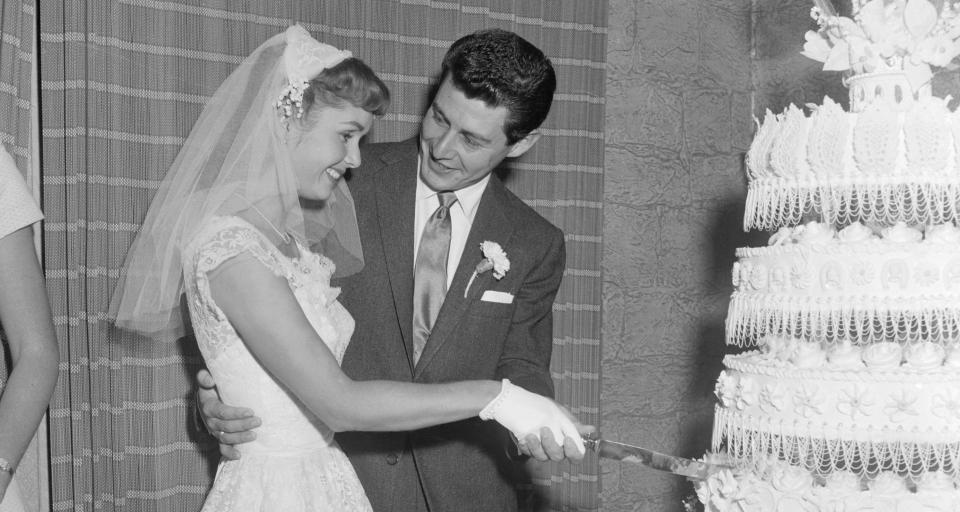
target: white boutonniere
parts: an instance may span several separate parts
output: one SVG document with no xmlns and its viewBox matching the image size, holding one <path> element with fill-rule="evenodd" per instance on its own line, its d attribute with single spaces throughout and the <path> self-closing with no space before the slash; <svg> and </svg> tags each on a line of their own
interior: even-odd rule
<svg viewBox="0 0 960 512">
<path fill-rule="evenodd" d="M 497 242 L 485 241 L 479 244 L 484 257 L 476 266 L 464 291 L 465 299 L 473 281 L 478 275 L 491 270 L 493 271 L 493 277 L 497 280 L 501 280 L 510 268 L 510 262 L 505 252 Z"/>
</svg>

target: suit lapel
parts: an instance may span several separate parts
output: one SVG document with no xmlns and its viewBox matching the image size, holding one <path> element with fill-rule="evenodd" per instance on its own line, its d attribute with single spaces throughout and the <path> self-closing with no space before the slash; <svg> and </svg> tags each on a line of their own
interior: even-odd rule
<svg viewBox="0 0 960 512">
<path fill-rule="evenodd" d="M 466 287 L 476 266 L 483 259 L 479 248 L 480 243 L 486 240 L 503 243 L 511 237 L 514 229 L 505 210 L 508 203 L 503 185 L 496 176 L 492 176 L 482 196 L 454 277 L 420 359 L 416 366 L 414 380 L 419 377 L 441 347 L 455 335 L 456 329 L 468 306 L 484 288 L 493 273 L 487 272 L 475 278 L 468 291 Z M 465 289 L 468 295 L 465 299 Z"/>
<path fill-rule="evenodd" d="M 380 182 L 376 188 L 378 209 L 377 213 L 390 287 L 408 360 L 412 369 L 412 319 L 414 228 L 416 184 L 416 151 L 404 151 L 383 155 L 384 167 L 378 170 L 377 178 Z"/>
</svg>

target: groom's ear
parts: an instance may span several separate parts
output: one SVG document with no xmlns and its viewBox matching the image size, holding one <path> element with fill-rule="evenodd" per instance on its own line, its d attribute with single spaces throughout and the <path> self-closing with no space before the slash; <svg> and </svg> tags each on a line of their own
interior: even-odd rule
<svg viewBox="0 0 960 512">
<path fill-rule="evenodd" d="M 513 144 L 506 156 L 509 158 L 517 157 L 522 155 L 528 150 L 538 141 L 541 136 L 540 130 L 534 130 L 522 139 Z"/>
</svg>

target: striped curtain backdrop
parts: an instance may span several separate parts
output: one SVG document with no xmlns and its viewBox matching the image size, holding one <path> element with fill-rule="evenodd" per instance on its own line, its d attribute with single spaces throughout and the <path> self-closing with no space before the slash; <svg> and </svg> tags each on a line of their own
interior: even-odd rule
<svg viewBox="0 0 960 512">
<path fill-rule="evenodd" d="M 31 80 L 34 57 L 33 41 L 35 36 L 35 1 L 6 0 L 0 3 L 0 141 L 15 159 L 19 169 L 26 173 L 32 164 L 31 152 L 33 148 L 33 128 L 31 106 Z M 25 177 L 30 184 L 29 175 Z"/>
<path fill-rule="evenodd" d="M 556 66 L 559 81 L 556 102 L 536 148 L 507 168 L 507 186 L 567 233 L 568 268 L 556 304 L 553 372 L 560 400 L 587 423 L 599 421 L 599 397 L 604 69 L 606 45 L 606 2 L 571 0 L 380 0 L 267 2 L 123 0 L 92 2 L 68 0 L 42 3 L 40 18 L 44 202 L 47 208 L 46 266 L 65 363 L 51 410 L 53 510 L 197 511 L 216 468 L 216 447 L 193 419 L 194 374 L 202 365 L 196 348 L 188 343 L 157 344 L 111 329 L 104 317 L 124 257 L 159 183 L 208 97 L 235 66 L 261 42 L 298 21 L 318 39 L 352 51 L 376 69 L 394 93 L 390 114 L 375 123 L 370 141 L 398 140 L 415 135 L 445 49 L 458 37 L 479 28 L 496 26 L 515 31 L 546 51 Z M 592 457 L 583 463 L 536 465 L 533 485 L 528 487 L 529 509 L 597 510 L 598 464 Z"/>
</svg>

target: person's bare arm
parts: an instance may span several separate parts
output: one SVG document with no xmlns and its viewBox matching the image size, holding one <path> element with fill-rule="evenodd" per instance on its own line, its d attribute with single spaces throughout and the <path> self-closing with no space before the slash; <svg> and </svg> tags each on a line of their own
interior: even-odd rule
<svg viewBox="0 0 960 512">
<path fill-rule="evenodd" d="M 59 351 L 43 276 L 33 243 L 32 229 L 28 226 L 0 239 L 0 320 L 9 343 L 12 362 L 12 371 L 0 397 L 0 457 L 7 459 L 14 468 L 18 465 L 48 405 L 57 380 Z M 12 476 L 0 471 L 0 501 Z"/>
<path fill-rule="evenodd" d="M 499 392 L 501 383 L 494 381 L 477 381 L 424 385 L 389 381 L 353 381 L 344 374 L 334 356 L 310 324 L 286 281 L 274 274 L 255 258 L 247 254 L 240 254 L 234 261 L 211 272 L 209 276 L 211 295 L 255 357 L 333 431 L 354 430 L 376 431 L 395 430 L 411 430 L 476 416 Z"/>
</svg>

